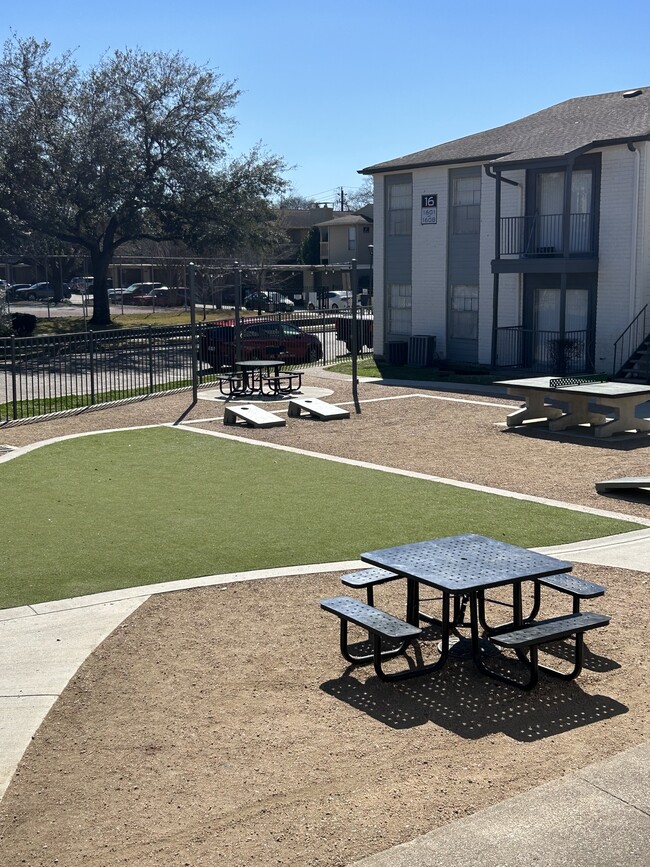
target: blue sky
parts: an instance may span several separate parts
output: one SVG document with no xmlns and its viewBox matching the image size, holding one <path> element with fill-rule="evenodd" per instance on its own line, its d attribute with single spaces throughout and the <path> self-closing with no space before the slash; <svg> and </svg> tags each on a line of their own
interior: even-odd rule
<svg viewBox="0 0 650 867">
<path fill-rule="evenodd" d="M 1 30 L 3 41 L 13 33 L 49 40 L 56 53 L 73 48 L 81 66 L 92 65 L 107 50 L 127 47 L 181 52 L 195 62 L 216 68 L 226 80 L 235 80 L 242 93 L 234 113 L 239 124 L 232 142 L 233 157 L 261 141 L 269 152 L 281 155 L 291 168 L 286 175 L 297 193 L 319 201 L 336 201 L 339 189 L 352 190 L 364 182 L 357 169 L 514 120 L 571 97 L 650 85 L 650 2 L 633 0 L 617 4 L 596 0 L 588 4 L 566 0 L 446 3 L 435 0 L 323 0 L 317 4 L 314 0 L 188 0 L 184 3 L 167 0 L 114 0 L 109 5 L 69 0 L 34 0 L 20 4 L 3 0 Z"/>
</svg>

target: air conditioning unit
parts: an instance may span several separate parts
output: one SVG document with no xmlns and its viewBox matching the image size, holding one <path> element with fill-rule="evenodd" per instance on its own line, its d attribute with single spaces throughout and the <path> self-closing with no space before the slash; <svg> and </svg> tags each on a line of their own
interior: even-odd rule
<svg viewBox="0 0 650 867">
<path fill-rule="evenodd" d="M 408 365 L 415 367 L 428 367 L 433 366 L 436 350 L 436 337 L 429 335 L 414 335 L 409 338 L 408 349 Z"/>
<path fill-rule="evenodd" d="M 387 342 L 388 363 L 392 365 L 406 365 L 408 358 L 408 341 L 391 341 L 393 342 Z"/>
</svg>

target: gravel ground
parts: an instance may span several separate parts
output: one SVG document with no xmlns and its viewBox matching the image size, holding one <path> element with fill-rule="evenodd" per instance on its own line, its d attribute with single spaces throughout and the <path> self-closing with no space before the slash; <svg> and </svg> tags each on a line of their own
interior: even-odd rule
<svg viewBox="0 0 650 867">
<path fill-rule="evenodd" d="M 470 662 L 452 661 L 437 676 L 392 684 L 380 683 L 370 668 L 349 668 L 338 653 L 338 623 L 318 610 L 317 599 L 341 592 L 338 574 L 323 574 L 198 589 L 151 597 L 88 658 L 36 734 L 0 806 L 0 863 L 9 865 L 85 867 L 187 867 L 287 865 L 294 867 L 340 867 L 644 741 L 648 727 L 646 602 L 649 573 L 582 565 L 580 575 L 608 585 L 607 595 L 586 607 L 613 615 L 610 627 L 590 633 L 583 674 L 571 683 L 544 678 L 531 694 L 485 679 Z M 505 399 L 361 384 L 361 416 L 325 423 L 300 418 L 270 430 L 227 429 L 236 435 L 489 485 L 650 518 L 648 498 L 597 496 L 593 483 L 603 477 L 647 473 L 648 438 L 607 443 L 535 430 L 505 431 L 503 421 L 515 402 Z M 202 399 L 192 408 L 185 394 L 60 419 L 0 429 L 0 444 L 14 447 L 75 432 L 178 421 L 222 432 L 221 403 Z M 313 375 L 305 384 L 330 389 L 332 403 L 351 400 L 349 381 Z M 403 604 L 396 584 L 378 588 L 378 604 L 394 611 Z M 544 598 L 550 615 L 568 610 L 566 597 Z M 438 635 L 432 630 L 420 646 L 421 655 L 433 654 Z M 553 664 L 560 663 L 565 650 L 555 647 Z"/>
</svg>

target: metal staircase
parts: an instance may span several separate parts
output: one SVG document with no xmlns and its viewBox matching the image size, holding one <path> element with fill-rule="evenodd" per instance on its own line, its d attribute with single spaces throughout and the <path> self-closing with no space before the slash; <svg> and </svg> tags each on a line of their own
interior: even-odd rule
<svg viewBox="0 0 650 867">
<path fill-rule="evenodd" d="M 650 384 L 650 322 L 647 321 L 648 304 L 639 313 L 617 340 L 614 346 L 614 379 L 641 384 Z"/>
</svg>

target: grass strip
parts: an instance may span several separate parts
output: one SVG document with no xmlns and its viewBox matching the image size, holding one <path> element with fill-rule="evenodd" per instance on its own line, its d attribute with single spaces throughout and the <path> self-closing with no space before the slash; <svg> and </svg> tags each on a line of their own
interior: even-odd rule
<svg viewBox="0 0 650 867">
<path fill-rule="evenodd" d="M 4 608 L 127 587 L 241 570 L 354 559 L 363 551 L 424 539 L 473 532 L 528 547 L 565 543 L 638 529 L 637 524 L 333 462 L 165 428 L 95 435 L 52 444 L 0 465 L 0 483 L 7 495 L 0 504 L 2 576 L 0 580 L 0 607 Z"/>
</svg>

